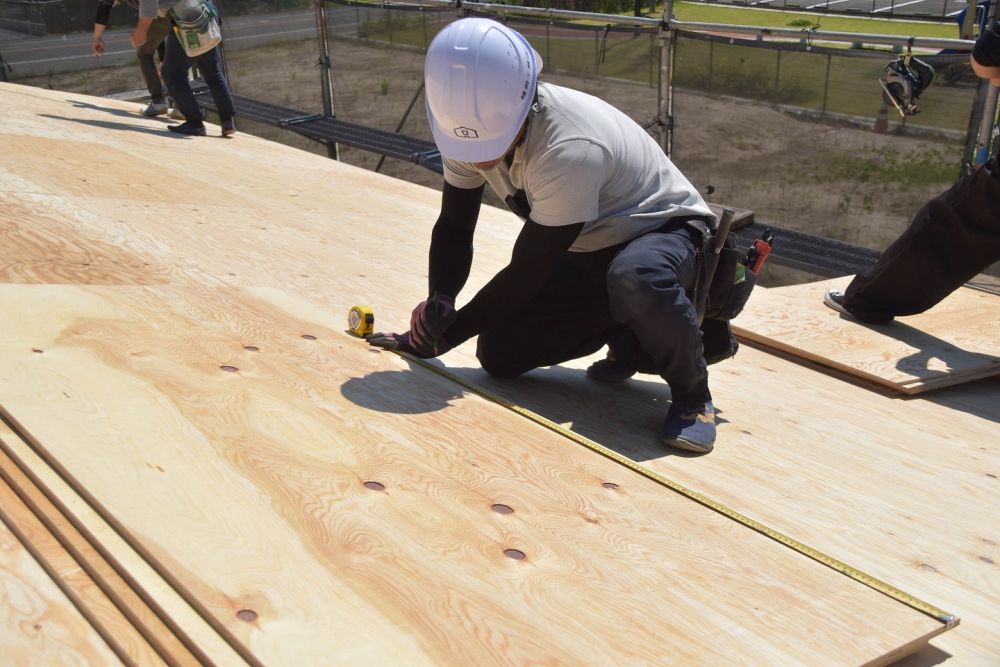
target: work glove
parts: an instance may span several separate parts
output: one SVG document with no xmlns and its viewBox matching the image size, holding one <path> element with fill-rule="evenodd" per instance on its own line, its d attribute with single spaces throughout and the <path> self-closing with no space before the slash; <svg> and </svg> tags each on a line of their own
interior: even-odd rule
<svg viewBox="0 0 1000 667">
<path fill-rule="evenodd" d="M 368 343 L 373 346 L 387 349 L 391 349 L 410 354 L 420 358 L 431 358 L 436 356 L 432 350 L 421 350 L 413 346 L 410 333 L 408 332 L 402 334 L 377 332 L 379 333 L 366 334 L 365 338 Z"/>
<path fill-rule="evenodd" d="M 412 311 L 410 325 L 410 343 L 414 348 L 422 350 L 433 351 L 433 357 L 442 354 L 451 347 L 444 339 L 443 333 L 458 319 L 453 296 L 436 294 L 429 299 L 422 302 Z"/>
</svg>

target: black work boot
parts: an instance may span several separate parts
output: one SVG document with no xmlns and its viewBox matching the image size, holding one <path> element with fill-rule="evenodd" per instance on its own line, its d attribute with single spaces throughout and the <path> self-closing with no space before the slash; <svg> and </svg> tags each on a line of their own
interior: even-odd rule
<svg viewBox="0 0 1000 667">
<path fill-rule="evenodd" d="M 168 125 L 168 131 L 178 134 L 193 136 L 206 136 L 206 129 L 203 123 L 195 123 L 191 121 L 186 121 L 179 125 Z"/>
</svg>

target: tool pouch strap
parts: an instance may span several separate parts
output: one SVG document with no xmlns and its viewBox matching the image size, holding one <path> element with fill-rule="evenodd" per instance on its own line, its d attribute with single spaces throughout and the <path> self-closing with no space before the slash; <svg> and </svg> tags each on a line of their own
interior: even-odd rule
<svg viewBox="0 0 1000 667">
<path fill-rule="evenodd" d="M 728 234 L 719 256 L 719 261 L 710 284 L 708 284 L 709 258 L 708 254 L 715 245 L 717 228 L 704 218 L 693 217 L 685 220 L 685 224 L 697 232 L 702 241 L 698 250 L 698 279 L 689 297 L 699 308 L 699 317 L 703 319 L 730 320 L 734 318 L 742 311 L 756 283 L 756 275 L 741 265 L 742 254 L 737 248 L 732 236 Z M 702 291 L 707 288 L 708 292 L 706 296 Z"/>
<path fill-rule="evenodd" d="M 729 320 L 735 318 L 743 309 L 756 283 L 756 275 L 741 263 L 743 253 L 738 250 L 731 236 L 726 241 L 720 254 L 719 263 L 709 289 L 707 303 L 704 315 L 705 319 Z"/>
</svg>

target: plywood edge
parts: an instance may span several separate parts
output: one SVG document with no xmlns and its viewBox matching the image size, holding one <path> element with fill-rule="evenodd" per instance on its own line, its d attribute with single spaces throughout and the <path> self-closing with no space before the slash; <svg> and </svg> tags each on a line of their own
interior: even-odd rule
<svg viewBox="0 0 1000 667">
<path fill-rule="evenodd" d="M 77 610 L 93 631 L 125 665 L 162 665 L 166 664 L 89 576 L 78 565 L 4 479 L 0 479 L 0 520 Z"/>
<path fill-rule="evenodd" d="M 183 646 L 184 651 L 171 653 L 171 664 L 201 664 L 222 667 L 242 667 L 257 663 L 247 660 L 222 636 L 184 598 L 119 532 L 84 495 L 78 492 L 65 476 L 47 461 L 43 449 L 35 445 L 12 416 L 0 406 L 0 452 L 11 461 L 51 504 L 54 509 L 87 541 L 95 552 L 156 616 Z M 186 653 L 193 661 L 176 661 Z"/>
<path fill-rule="evenodd" d="M 740 340 L 755 343 L 764 349 L 773 350 L 783 353 L 793 360 L 803 360 L 811 362 L 816 365 L 819 369 L 828 370 L 832 369 L 840 373 L 899 392 L 907 392 L 904 385 L 835 361 L 821 355 L 814 354 L 802 349 L 753 332 L 738 325 L 734 322 L 732 328 L 735 336 Z M 914 379 L 914 381 L 928 381 L 924 379 Z"/>
<path fill-rule="evenodd" d="M 862 667 L 881 667 L 886 665 L 890 665 L 919 651 L 927 647 L 931 639 L 959 625 L 960 619 L 956 618 L 953 623 L 947 624 L 892 650 L 880 657 L 863 665 Z"/>
<path fill-rule="evenodd" d="M 17 465 L 3 445 L 8 436 L 0 430 L 0 477 L 34 515 L 47 532 L 90 578 L 106 599 L 141 637 L 141 641 L 135 638 L 127 645 L 141 648 L 144 643 L 155 655 L 143 655 L 147 651 L 129 651 L 139 664 L 168 664 L 180 667 L 203 664 L 181 642 L 175 634 L 72 524 Z M 115 618 L 117 624 L 122 620 Z M 95 607 L 96 612 L 102 607 Z"/>
</svg>

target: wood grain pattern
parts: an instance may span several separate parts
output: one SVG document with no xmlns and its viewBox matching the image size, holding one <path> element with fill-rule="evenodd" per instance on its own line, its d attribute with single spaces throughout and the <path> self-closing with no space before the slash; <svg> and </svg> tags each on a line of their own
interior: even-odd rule
<svg viewBox="0 0 1000 667">
<path fill-rule="evenodd" d="M 616 465 L 475 396 L 462 396 L 452 383 L 333 329 L 341 318 L 274 290 L 93 288 L 0 285 L 0 307 L 11 314 L 0 338 L 0 401 L 105 508 L 265 664 L 314 664 L 362 661 L 378 664 L 601 664 L 636 661 L 864 663 L 942 631 L 942 625 Z M 350 646 L 318 641 L 318 637 L 353 637 Z M 511 515 L 490 511 L 497 502 L 515 508 Z M 586 629 L 626 627 L 627 636 Z M 73 445 L 83 437 L 93 444 L 85 453 Z M 55 401 L 62 419 L 46 419 Z M 252 623 L 240 619 L 239 610 L 253 610 Z M 510 548 L 525 553 L 523 561 L 509 558 Z"/>
<path fill-rule="evenodd" d="M 93 630 L 124 663 L 130 665 L 148 665 L 162 667 L 166 664 L 151 646 L 81 565 L 65 548 L 3 478 L 0 482 L 0 517 L 91 626 Z"/>
<path fill-rule="evenodd" d="M 822 304 L 823 294 L 830 288 L 844 289 L 849 279 L 837 279 L 801 285 L 755 290 L 745 311 L 733 322 L 737 335 L 760 344 L 790 353 L 909 394 L 1000 374 L 1000 298 L 992 294 L 962 287 L 927 313 L 901 318 L 887 325 L 866 325 L 844 317 Z"/>
<path fill-rule="evenodd" d="M 186 643 L 194 647 L 197 663 L 222 667 L 245 667 L 246 663 L 132 548 L 17 434 L 0 419 L 0 453 L 16 465 L 12 477 L 21 480 L 23 487 L 44 511 L 46 519 L 63 531 L 64 541 L 71 543 L 78 552 L 77 558 L 86 558 L 88 567 L 100 571 L 104 587 L 113 586 L 114 595 L 121 598 L 118 606 L 132 604 L 133 624 L 145 628 L 151 642 L 160 645 L 160 654 L 167 655 L 169 664 L 190 664 L 190 660 L 170 635 L 184 637 Z M 133 595 L 139 596 L 142 602 L 156 607 L 158 615 L 169 620 L 170 628 L 164 631 L 155 627 L 156 623 L 136 602 L 125 600 Z M 83 544 L 74 536 L 74 532 L 83 537 L 87 544 Z M 104 565 L 110 565 L 114 572 L 108 573 Z"/>
<path fill-rule="evenodd" d="M 108 646 L 35 560 L 6 524 L 8 516 L 2 516 L 0 523 L 0 651 L 6 664 L 36 667 L 47 667 L 51 665 L 91 665 L 96 667 L 122 664 Z"/>
<path fill-rule="evenodd" d="M 43 538 L 55 554 L 45 554 L 45 559 L 54 565 L 55 558 L 70 565 L 76 575 L 85 575 L 84 588 L 80 595 L 103 627 L 111 629 L 109 643 L 117 643 L 122 646 L 115 653 L 127 655 L 133 664 L 168 664 L 172 666 L 199 665 L 203 662 L 188 649 L 131 586 L 44 494 L 4 451 L 0 448 L 0 476 L 9 489 L 33 516 L 19 529 L 29 534 L 30 541 L 41 550 Z M 4 434 L 0 428 L 0 443 L 5 449 Z"/>
</svg>

